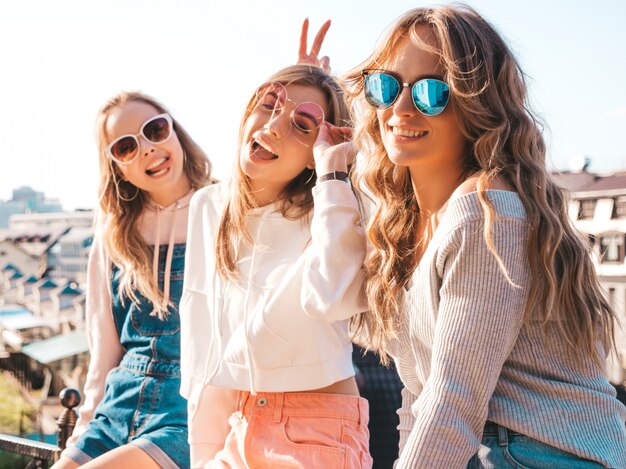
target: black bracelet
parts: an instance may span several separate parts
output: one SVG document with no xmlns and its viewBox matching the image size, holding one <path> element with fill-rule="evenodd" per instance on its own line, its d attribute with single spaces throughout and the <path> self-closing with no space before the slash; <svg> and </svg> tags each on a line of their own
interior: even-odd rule
<svg viewBox="0 0 626 469">
<path fill-rule="evenodd" d="M 340 180 L 349 183 L 350 181 L 348 173 L 343 171 L 334 171 L 329 173 L 328 173 L 318 177 L 316 182 L 321 182 L 331 180 Z"/>
</svg>

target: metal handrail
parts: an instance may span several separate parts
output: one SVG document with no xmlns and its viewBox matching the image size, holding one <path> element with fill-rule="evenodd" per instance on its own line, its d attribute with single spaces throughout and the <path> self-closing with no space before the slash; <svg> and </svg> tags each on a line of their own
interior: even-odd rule
<svg viewBox="0 0 626 469">
<path fill-rule="evenodd" d="M 7 452 L 33 458 L 26 468 L 36 468 L 47 469 L 50 461 L 54 462 L 58 460 L 63 449 L 65 449 L 67 440 L 72 433 L 78 418 L 76 411 L 74 409 L 80 402 L 80 393 L 76 389 L 66 388 L 59 395 L 61 403 L 65 409 L 61 416 L 57 420 L 58 431 L 57 436 L 57 445 L 50 444 L 27 439 L 11 435 L 0 434 L 0 449 Z"/>
<path fill-rule="evenodd" d="M 34 458 L 26 467 L 47 468 L 49 461 L 57 461 L 60 456 L 61 450 L 59 446 L 27 439 L 10 435 L 0 434 L 0 449 L 10 453 L 18 454 L 24 456 Z"/>
</svg>

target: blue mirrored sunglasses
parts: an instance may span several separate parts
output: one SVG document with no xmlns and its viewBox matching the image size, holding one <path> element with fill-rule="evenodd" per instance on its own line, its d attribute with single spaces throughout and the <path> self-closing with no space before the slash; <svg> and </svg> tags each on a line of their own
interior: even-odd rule
<svg viewBox="0 0 626 469">
<path fill-rule="evenodd" d="M 441 80 L 429 78 L 421 79 L 413 83 L 405 83 L 389 72 L 383 71 L 366 70 L 362 72 L 364 79 L 364 86 L 365 98 L 370 105 L 378 109 L 386 109 L 393 105 L 404 87 L 408 87 L 411 91 L 412 100 L 417 110 L 427 116 L 435 116 L 441 114 L 445 109 L 449 101 L 449 86 Z"/>
</svg>

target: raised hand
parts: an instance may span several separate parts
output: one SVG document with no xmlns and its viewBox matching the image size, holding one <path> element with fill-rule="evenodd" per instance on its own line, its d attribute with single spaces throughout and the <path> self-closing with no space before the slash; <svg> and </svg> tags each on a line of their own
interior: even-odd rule
<svg viewBox="0 0 626 469">
<path fill-rule="evenodd" d="M 307 52 L 307 45 L 309 21 L 306 17 L 302 26 L 297 64 L 308 64 L 320 67 L 327 73 L 330 73 L 330 59 L 328 56 L 318 57 L 322 44 L 331 24 L 331 20 L 327 20 L 321 27 L 316 35 L 310 50 L 310 52 Z"/>
<path fill-rule="evenodd" d="M 353 130 L 349 127 L 338 127 L 325 121 L 320 128 L 319 133 L 313 148 L 316 173 L 320 175 L 335 171 L 342 171 L 347 172 L 348 168 L 353 162 L 356 155 L 356 149 L 351 139 Z"/>
</svg>

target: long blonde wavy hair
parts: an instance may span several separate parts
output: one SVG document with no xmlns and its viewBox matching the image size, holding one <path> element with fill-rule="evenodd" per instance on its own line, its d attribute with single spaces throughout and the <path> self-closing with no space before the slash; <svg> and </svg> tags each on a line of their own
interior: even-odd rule
<svg viewBox="0 0 626 469">
<path fill-rule="evenodd" d="M 397 20 L 382 38 L 374 53 L 357 68 L 347 74 L 350 92 L 349 103 L 361 113 L 355 124 L 355 142 L 368 156 L 362 174 L 363 180 L 374 196 L 376 207 L 368 225 L 368 241 L 372 248 L 367 258 L 366 290 L 372 313 L 365 316 L 373 343 L 378 344 L 383 358 L 387 360 L 389 341 L 395 334 L 401 294 L 415 269 L 415 249 L 419 242 L 417 230 L 419 209 L 407 169 L 395 166 L 389 159 L 382 142 L 376 110 L 364 104 L 362 70 L 383 68 L 393 56 L 396 45 L 406 39 L 438 56 L 444 69 L 444 81 L 449 85 L 457 119 L 467 143 L 466 169 L 468 174 L 479 171 L 477 191 L 485 215 L 484 236 L 489 247 L 508 276 L 492 240 L 491 231 L 496 213 L 485 191 L 496 175 L 508 182 L 518 194 L 525 208 L 530 229 L 527 250 L 532 278 L 525 313 L 526 322 L 533 315 L 546 323 L 555 320 L 563 340 L 574 350 L 590 355 L 600 364 L 606 358 L 599 356 L 596 340 L 600 337 L 606 352 L 613 343 L 614 313 L 599 283 L 592 264 L 588 246 L 568 219 L 566 196 L 553 181 L 546 168 L 546 149 L 542 134 L 542 124 L 529 108 L 524 74 L 505 42 L 492 26 L 475 11 L 466 5 L 411 9 Z M 421 26 L 428 27 L 436 39 L 437 47 L 430 47 L 420 40 L 416 29 Z"/>
<path fill-rule="evenodd" d="M 111 260 L 120 270 L 119 293 L 134 302 L 139 302 L 137 292 L 152 303 L 159 317 L 164 318 L 167 313 L 160 307 L 162 294 L 152 280 L 152 249 L 141 236 L 138 225 L 139 218 L 149 199 L 148 194 L 122 178 L 117 165 L 106 155 L 106 149 L 112 139 L 107 132 L 107 122 L 112 111 L 125 105 L 130 102 L 139 102 L 147 104 L 161 113 L 168 112 L 166 108 L 152 97 L 138 92 L 124 92 L 111 98 L 98 113 L 96 121 L 96 129 L 100 171 L 99 194 L 100 213 L 98 219 L 105 247 Z M 211 165 L 206 155 L 177 121 L 172 117 L 174 129 L 186 157 L 183 168 L 193 189 L 197 189 L 211 182 Z"/>
<path fill-rule="evenodd" d="M 257 205 L 249 177 L 243 172 L 239 163 L 239 155 L 242 149 L 246 122 L 258 103 L 256 92 L 248 102 L 240 126 L 236 161 L 234 172 L 232 192 L 221 217 L 217 239 L 216 251 L 218 272 L 225 278 L 235 280 L 238 275 L 236 264 L 238 246 L 243 242 L 253 243 L 245 223 L 245 215 Z M 280 70 L 268 78 L 267 82 L 278 82 L 284 85 L 298 85 L 315 87 L 325 95 L 328 110 L 325 120 L 337 126 L 350 126 L 349 112 L 342 89 L 335 79 L 318 67 L 306 65 L 293 65 Z M 316 182 L 316 176 L 314 170 L 306 168 L 287 185 L 280 196 L 278 207 L 284 217 L 291 219 L 298 219 L 306 216 L 313 207 L 312 189 Z"/>
</svg>

